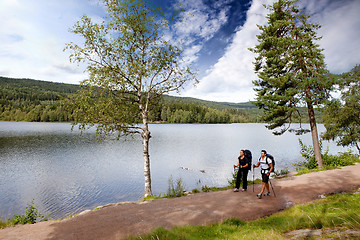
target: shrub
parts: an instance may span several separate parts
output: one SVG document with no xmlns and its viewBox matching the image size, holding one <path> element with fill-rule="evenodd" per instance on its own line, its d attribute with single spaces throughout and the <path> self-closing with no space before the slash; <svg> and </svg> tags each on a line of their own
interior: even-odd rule
<svg viewBox="0 0 360 240">
<path fill-rule="evenodd" d="M 230 179 L 228 179 L 228 183 L 230 186 L 235 187 L 236 185 L 237 173 L 239 169 L 239 167 L 235 167 L 233 172 L 230 174 L 232 174 L 232 178 Z"/>
<path fill-rule="evenodd" d="M 202 186 L 202 191 L 205 192 L 209 192 L 211 190 L 210 187 L 206 186 L 208 185 L 203 185 L 205 186 Z"/>
<path fill-rule="evenodd" d="M 26 207 L 27 210 L 25 215 L 14 215 L 13 219 L 11 221 L 13 225 L 22 224 L 22 225 L 27 224 L 32 224 L 36 223 L 38 218 L 42 218 L 41 221 L 46 221 L 47 219 L 39 213 L 37 209 L 34 205 L 34 200 L 32 200 L 30 204 Z"/>
<path fill-rule="evenodd" d="M 201 193 L 199 192 L 201 191 L 196 188 L 192 190 L 192 193 Z"/>
<path fill-rule="evenodd" d="M 172 176 L 170 176 L 169 180 L 169 184 L 168 191 L 166 197 L 172 198 L 184 196 L 184 191 L 185 187 L 183 185 L 182 180 L 181 178 L 177 179 L 175 184 L 174 184 Z"/>
<path fill-rule="evenodd" d="M 275 171 L 274 173 L 276 177 L 281 176 L 287 175 L 289 173 L 289 169 L 287 168 L 283 169 L 279 170 L 281 171 Z"/>
<path fill-rule="evenodd" d="M 329 150 L 327 147 L 327 149 L 323 154 L 322 149 L 322 141 L 320 141 L 320 147 L 321 153 L 323 160 L 324 168 L 327 169 L 331 168 L 351 165 L 355 163 L 360 161 L 359 157 L 350 151 L 344 153 L 340 153 L 337 155 L 333 155 L 329 154 Z M 294 164 L 295 166 L 300 167 L 296 170 L 305 169 L 316 169 L 317 167 L 317 162 L 315 158 L 314 152 L 312 147 L 305 145 L 299 138 L 299 144 L 301 149 L 300 152 L 303 158 L 305 158 L 305 161 Z"/>
</svg>

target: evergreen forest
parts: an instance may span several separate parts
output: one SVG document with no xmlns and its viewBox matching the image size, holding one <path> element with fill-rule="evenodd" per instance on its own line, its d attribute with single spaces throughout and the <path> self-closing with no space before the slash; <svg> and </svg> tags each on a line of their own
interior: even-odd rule
<svg viewBox="0 0 360 240">
<path fill-rule="evenodd" d="M 17 121 L 40 122 L 72 122 L 74 118 L 72 111 L 65 106 L 66 99 L 80 90 L 80 86 L 71 84 L 58 83 L 28 79 L 21 79 L 0 77 L 0 121 Z M 154 123 L 252 123 L 256 123 L 261 122 L 260 117 L 261 111 L 256 106 L 249 102 L 243 103 L 235 103 L 207 101 L 193 98 L 164 95 L 157 106 L 151 110 L 150 117 L 150 121 Z M 306 122 L 305 118 L 302 122 Z"/>
</svg>

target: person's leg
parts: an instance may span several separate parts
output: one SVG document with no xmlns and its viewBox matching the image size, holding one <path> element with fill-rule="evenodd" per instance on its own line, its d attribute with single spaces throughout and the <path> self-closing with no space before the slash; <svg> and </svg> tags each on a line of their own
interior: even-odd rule
<svg viewBox="0 0 360 240">
<path fill-rule="evenodd" d="M 267 192 L 270 192 L 269 188 L 269 184 L 268 181 L 265 185 Z"/>
<path fill-rule="evenodd" d="M 266 176 L 267 178 L 266 174 L 262 173 L 262 185 L 261 192 L 257 195 L 259 199 L 261 198 L 264 192 L 266 183 L 267 181 L 267 180 Z"/>
<path fill-rule="evenodd" d="M 263 181 L 262 184 L 261 192 L 258 194 L 257 195 L 258 198 L 261 199 L 265 188 L 265 184 Z"/>
<path fill-rule="evenodd" d="M 235 190 L 238 190 L 240 188 L 241 174 L 239 169 L 237 173 L 236 183 Z"/>
<path fill-rule="evenodd" d="M 243 189 L 246 190 L 247 190 L 247 180 L 248 172 L 249 171 L 245 170 L 243 172 Z"/>
<path fill-rule="evenodd" d="M 262 193 L 264 192 L 266 183 L 262 182 L 262 186 L 260 194 L 264 194 Z"/>
</svg>

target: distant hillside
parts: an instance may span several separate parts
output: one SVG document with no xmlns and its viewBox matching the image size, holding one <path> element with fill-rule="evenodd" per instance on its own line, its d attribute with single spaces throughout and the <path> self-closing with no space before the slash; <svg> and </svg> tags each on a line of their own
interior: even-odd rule
<svg viewBox="0 0 360 240">
<path fill-rule="evenodd" d="M 8 95 L 7 93 L 12 90 L 17 93 L 17 95 L 24 97 L 28 95 L 31 96 L 52 93 L 53 95 L 64 96 L 70 93 L 75 93 L 80 89 L 80 85 L 51 82 L 29 79 L 22 79 L 2 77 L 0 75 L 0 87 L 2 95 Z M 188 97 L 178 97 L 174 96 L 164 95 L 163 99 L 165 103 L 177 103 L 194 104 L 201 105 L 221 110 L 223 109 L 240 108 L 258 108 L 250 102 L 241 103 L 219 102 L 210 101 L 204 100 Z M 48 97 L 48 99 L 43 100 L 56 100 L 52 97 Z"/>
<path fill-rule="evenodd" d="M 29 79 L 18 79 L 14 78 L 0 77 L 0 120 L 5 121 L 72 121 L 72 113 L 66 112 L 61 104 L 61 99 L 66 98 L 70 94 L 75 93 L 80 89 L 79 85 L 59 83 Z M 157 122 L 184 123 L 220 123 L 243 122 L 257 122 L 260 111 L 252 103 L 235 103 L 207 101 L 194 98 L 184 97 L 177 97 L 165 95 L 160 105 L 152 111 L 152 121 Z"/>
<path fill-rule="evenodd" d="M 258 107 L 249 102 L 241 103 L 218 102 L 204 100 L 188 97 L 176 97 L 165 95 L 164 97 L 164 101 L 168 103 L 182 102 L 183 103 L 190 104 L 194 104 L 201 105 L 221 110 L 225 109 L 242 108 L 246 109 L 249 108 L 256 108 Z"/>
</svg>

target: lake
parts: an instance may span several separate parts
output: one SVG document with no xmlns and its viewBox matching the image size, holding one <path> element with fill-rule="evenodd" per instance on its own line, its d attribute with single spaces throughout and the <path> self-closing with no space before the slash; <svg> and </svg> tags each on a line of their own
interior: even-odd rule
<svg viewBox="0 0 360 240">
<path fill-rule="evenodd" d="M 0 122 L 0 215 L 1 219 L 10 218 L 15 214 L 25 214 L 26 206 L 34 199 L 36 206 L 43 215 L 50 214 L 50 218 L 61 218 L 106 204 L 127 201 L 136 201 L 142 198 L 144 188 L 143 161 L 142 146 L 140 136 L 127 137 L 118 141 L 108 140 L 97 142 L 95 128 L 81 134 L 78 130 L 71 131 L 71 124 L 65 123 Z M 302 160 L 298 140 L 299 136 L 289 133 L 276 137 L 262 124 L 217 124 L 213 125 L 191 124 L 151 124 L 150 154 L 153 194 L 166 193 L 170 176 L 175 180 L 181 177 L 187 191 L 204 186 L 227 186 L 233 170 L 233 165 L 236 164 L 240 149 L 251 149 L 254 161 L 259 158 L 261 149 L 265 149 L 275 157 L 277 171 L 284 168 L 295 169 L 291 164 Z M 324 148 L 330 146 L 330 154 L 348 150 L 337 146 L 332 142 L 324 142 Z M 300 137 L 307 146 L 312 143 L 310 133 Z M 319 125 L 319 132 L 324 131 L 324 125 Z M 256 168 L 255 175 L 259 177 L 259 172 Z"/>
</svg>

